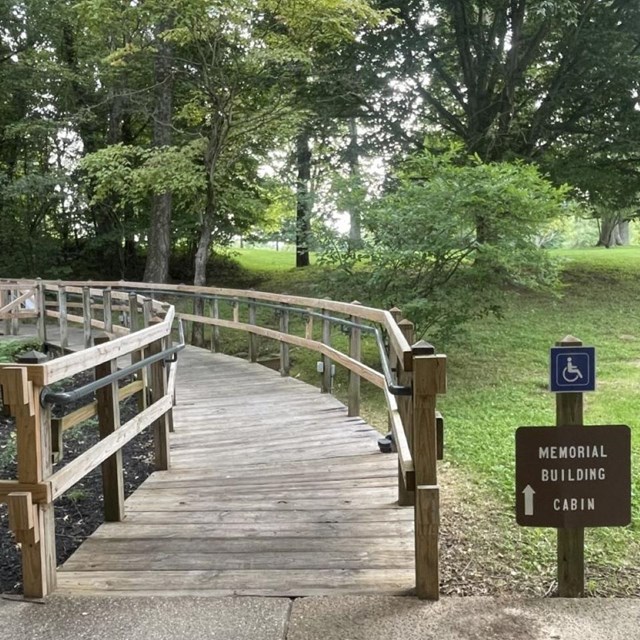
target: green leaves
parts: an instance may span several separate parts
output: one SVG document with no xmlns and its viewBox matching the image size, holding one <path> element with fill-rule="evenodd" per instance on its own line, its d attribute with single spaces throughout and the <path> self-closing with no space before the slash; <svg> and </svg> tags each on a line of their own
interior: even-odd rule
<svg viewBox="0 0 640 640">
<path fill-rule="evenodd" d="M 203 151 L 201 143 L 196 142 L 182 147 L 144 148 L 120 144 L 112 145 L 84 157 L 79 165 L 87 174 L 93 185 L 93 194 L 92 203 L 113 202 L 115 207 L 124 207 L 132 203 L 138 206 L 147 205 L 149 197 L 172 191 L 178 200 L 192 200 L 204 193 L 206 186 L 206 177 L 202 168 L 200 159 Z"/>
<path fill-rule="evenodd" d="M 401 168 L 394 190 L 375 202 L 363 222 L 365 244 L 358 252 L 342 253 L 338 261 L 347 273 L 364 287 L 368 303 L 385 308 L 397 305 L 431 337 L 455 334 L 468 319 L 500 312 L 503 290 L 508 287 L 548 290 L 557 285 L 557 271 L 547 253 L 537 249 L 536 235 L 544 225 L 569 212 L 566 188 L 556 188 L 541 176 L 535 167 L 519 163 L 484 163 L 472 157 L 463 165 L 455 148 L 439 156 L 427 152 L 414 156 Z"/>
</svg>

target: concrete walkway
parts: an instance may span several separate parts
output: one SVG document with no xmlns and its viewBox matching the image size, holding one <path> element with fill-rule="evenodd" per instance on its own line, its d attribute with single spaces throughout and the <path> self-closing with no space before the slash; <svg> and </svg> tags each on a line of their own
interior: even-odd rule
<svg viewBox="0 0 640 640">
<path fill-rule="evenodd" d="M 252 598 L 141 597 L 133 598 L 52 596 L 45 604 L 0 600 L 0 640 L 339 640 L 638 640 L 640 636 L 640 599 L 586 599 L 580 600 L 546 599 L 445 598 L 436 603 L 421 602 L 413 598 L 384 596 L 353 596 L 297 598 Z"/>
</svg>

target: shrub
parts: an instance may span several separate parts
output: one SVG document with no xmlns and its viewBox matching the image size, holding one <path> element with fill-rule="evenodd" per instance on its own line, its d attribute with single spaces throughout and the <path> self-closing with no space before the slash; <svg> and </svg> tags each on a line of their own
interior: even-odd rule
<svg viewBox="0 0 640 640">
<path fill-rule="evenodd" d="M 381 307 L 400 306 L 406 315 L 415 322 L 420 335 L 428 334 L 430 338 L 452 336 L 470 319 L 499 312 L 507 286 L 551 291 L 558 284 L 556 267 L 548 253 L 535 246 L 540 228 L 559 216 L 568 215 L 574 209 L 567 201 L 567 189 L 555 187 L 540 174 L 534 166 L 520 163 L 484 163 L 475 157 L 461 165 L 456 161 L 457 153 L 454 149 L 438 156 L 425 152 L 408 160 L 393 180 L 393 189 L 370 206 L 363 220 L 363 245 L 357 249 L 350 247 L 346 238 L 335 235 L 324 240 L 320 259 L 340 267 L 333 285 L 334 293 L 349 291 L 351 298 L 356 293 L 363 301 Z"/>
</svg>

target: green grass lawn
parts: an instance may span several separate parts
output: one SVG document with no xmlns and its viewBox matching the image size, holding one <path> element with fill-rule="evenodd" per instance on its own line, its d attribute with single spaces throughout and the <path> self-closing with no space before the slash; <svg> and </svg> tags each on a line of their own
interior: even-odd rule
<svg viewBox="0 0 640 640">
<path fill-rule="evenodd" d="M 618 247 L 610 249 L 599 247 L 575 249 L 557 249 L 551 251 L 552 255 L 562 258 L 569 266 L 581 266 L 589 268 L 590 270 L 613 269 L 640 274 L 640 246 L 632 246 L 628 247 Z"/>
<path fill-rule="evenodd" d="M 441 404 L 447 419 L 446 449 L 448 458 L 466 470 L 511 513 L 514 503 L 514 430 L 521 425 L 553 425 L 555 420 L 555 396 L 547 391 L 549 375 L 549 347 L 569 333 L 597 348 L 597 392 L 585 394 L 585 424 L 629 424 L 632 429 L 633 506 L 631 527 L 587 530 L 587 559 L 598 565 L 637 564 L 640 557 L 640 426 L 638 419 L 640 395 L 640 251 L 626 250 L 627 260 L 600 252 L 576 252 L 575 257 L 569 254 L 565 275 L 566 288 L 561 299 L 508 294 L 504 319 L 489 318 L 471 325 L 467 341 L 446 348 L 449 359 L 449 392 Z M 551 530 L 517 529 L 511 520 L 508 535 L 523 546 L 523 561 L 533 561 L 542 554 L 549 561 L 554 548 Z"/>
<path fill-rule="evenodd" d="M 278 251 L 261 248 L 234 248 L 232 253 L 237 254 L 237 259 L 241 264 L 245 268 L 252 271 L 267 272 L 280 272 L 289 270 L 295 268 L 296 260 L 296 255 L 294 250 L 290 249 L 282 249 Z M 312 264 L 316 261 L 313 253 L 310 257 Z"/>
<path fill-rule="evenodd" d="M 587 564 L 598 578 L 588 588 L 598 593 L 598 579 L 607 580 L 617 566 L 637 567 L 640 563 L 640 378 L 640 247 L 608 249 L 559 250 L 552 252 L 564 262 L 562 297 L 505 292 L 504 318 L 487 318 L 470 324 L 463 341 L 439 346 L 448 356 L 449 392 L 439 403 L 446 419 L 445 454 L 447 461 L 472 478 L 478 491 L 486 495 L 491 517 L 501 529 L 505 557 L 518 558 L 520 569 L 535 574 L 540 566 L 554 566 L 555 534 L 552 529 L 533 529 L 516 527 L 514 515 L 514 433 L 520 425 L 554 425 L 556 397 L 547 390 L 549 375 L 549 348 L 569 333 L 597 348 L 597 392 L 585 394 L 585 423 L 590 424 L 628 424 L 632 429 L 633 522 L 629 527 L 592 529 L 587 530 Z M 369 389 L 365 395 L 365 417 L 384 428 L 384 407 L 380 395 Z M 311 369 L 317 357 L 311 355 L 298 357 L 298 374 L 310 380 L 315 379 Z M 272 263 L 259 250 L 252 250 L 246 258 L 275 266 L 282 263 L 282 256 L 275 256 Z M 339 374 L 337 381 L 338 395 L 344 392 L 346 377 Z M 307 276 L 309 282 L 313 281 L 312 270 Z"/>
</svg>

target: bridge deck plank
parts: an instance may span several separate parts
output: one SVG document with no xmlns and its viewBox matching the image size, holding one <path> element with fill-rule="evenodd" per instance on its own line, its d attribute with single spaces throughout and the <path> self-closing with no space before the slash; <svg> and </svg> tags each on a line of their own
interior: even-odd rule
<svg viewBox="0 0 640 640">
<path fill-rule="evenodd" d="M 72 594 L 155 595 L 233 595 L 296 596 L 347 593 L 405 594 L 414 585 L 413 512 L 396 506 L 397 457 L 379 454 L 376 440 L 380 435 L 359 418 L 348 418 L 344 406 L 334 398 L 300 382 L 254 364 L 188 347 L 180 356 L 177 385 L 177 404 L 174 414 L 175 433 L 171 434 L 172 469 L 152 474 L 126 502 L 124 522 L 103 524 L 58 571 L 58 592 Z"/>
</svg>

